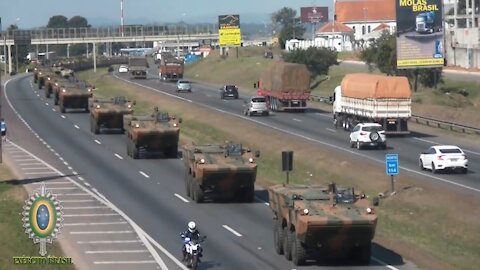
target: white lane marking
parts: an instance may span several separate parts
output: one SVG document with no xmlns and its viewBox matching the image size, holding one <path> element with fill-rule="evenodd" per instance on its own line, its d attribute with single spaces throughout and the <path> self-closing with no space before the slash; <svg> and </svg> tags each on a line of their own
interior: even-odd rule
<svg viewBox="0 0 480 270">
<path fill-rule="evenodd" d="M 62 163 L 67 166 L 68 166 L 68 163 L 65 161 Z"/>
<path fill-rule="evenodd" d="M 135 232 L 131 230 L 124 230 L 122 231 L 77 231 L 69 232 L 70 234 L 75 235 L 93 234 L 130 234 Z"/>
<path fill-rule="evenodd" d="M 302 120 L 295 118 L 294 118 L 291 120 L 298 122 L 302 122 Z"/>
<path fill-rule="evenodd" d="M 69 166 L 67 167 L 69 170 L 73 170 L 73 168 Z"/>
<path fill-rule="evenodd" d="M 91 202 L 95 202 L 95 200 L 91 199 L 87 199 L 89 200 L 61 200 L 61 203 L 76 203 Z"/>
<path fill-rule="evenodd" d="M 118 158 L 122 160 L 123 158 L 123 157 L 116 153 L 114 155 Z"/>
<path fill-rule="evenodd" d="M 139 171 L 140 174 L 147 178 L 150 178 L 150 176 L 142 171 Z"/>
<path fill-rule="evenodd" d="M 50 104 L 46 102 L 45 105 L 49 106 L 48 105 Z"/>
<path fill-rule="evenodd" d="M 79 129 L 81 128 L 77 125 L 75 125 L 73 126 L 77 129 Z"/>
<path fill-rule="evenodd" d="M 107 225 L 112 225 L 127 224 L 127 222 L 125 221 L 121 221 L 119 222 L 101 222 L 83 223 L 63 223 L 64 226 L 90 226 Z"/>
<path fill-rule="evenodd" d="M 180 195 L 176 193 L 173 195 L 175 196 L 183 201 L 187 203 L 190 202 L 188 200 L 184 198 Z"/>
<path fill-rule="evenodd" d="M 52 171 L 53 172 L 44 171 L 42 172 L 27 172 L 23 174 L 28 175 L 49 175 L 49 176 L 53 174 L 54 175 L 58 174 L 57 173 Z"/>
<path fill-rule="evenodd" d="M 417 137 L 413 137 L 413 139 L 425 142 L 430 143 L 434 145 L 440 145 L 440 143 L 433 141 L 428 140 L 419 138 Z M 480 156 L 480 153 L 478 152 L 473 151 L 464 149 L 462 148 L 463 151 L 469 153 L 473 154 L 478 155 Z"/>
<path fill-rule="evenodd" d="M 63 207 L 63 209 L 77 210 L 84 209 L 105 209 L 109 207 L 106 206 L 81 206 L 77 207 Z M 49 189 L 51 189 L 50 187 Z"/>
<path fill-rule="evenodd" d="M 25 168 L 21 167 L 21 170 L 27 171 L 28 170 L 51 170 L 50 168 L 46 167 L 29 167 Z"/>
<path fill-rule="evenodd" d="M 55 112 L 57 110 L 55 108 L 51 108 L 53 109 L 51 110 Z"/>
<path fill-rule="evenodd" d="M 399 270 L 398 268 L 394 267 L 393 266 L 386 263 L 379 259 L 376 259 L 378 258 L 372 256 L 371 259 L 377 262 L 378 263 L 385 265 L 386 267 L 392 270 Z"/>
<path fill-rule="evenodd" d="M 37 94 L 37 97 L 40 97 L 40 94 Z"/>
<path fill-rule="evenodd" d="M 100 145 L 101 145 L 101 142 L 97 140 L 94 140 L 95 142 L 96 143 Z"/>
<path fill-rule="evenodd" d="M 60 117 L 65 119 L 67 117 L 63 115 L 60 115 L 62 116 Z"/>
<path fill-rule="evenodd" d="M 241 237 L 242 235 L 227 225 L 222 225 L 222 227 L 229 231 L 238 237 Z"/>
<path fill-rule="evenodd" d="M 80 244 L 114 244 L 131 243 L 139 243 L 142 241 L 140 240 L 113 240 L 109 241 L 105 240 L 106 241 L 78 241 L 75 243 Z"/>
<path fill-rule="evenodd" d="M 95 261 L 92 263 L 97 264 L 151 264 L 156 262 L 153 260 L 143 260 L 141 261 Z M 187 269 L 189 268 L 184 268 Z M 183 270 L 183 267 L 182 268 Z"/>
<path fill-rule="evenodd" d="M 84 181 L 84 178 L 82 177 L 78 177 L 79 180 Z"/>
<path fill-rule="evenodd" d="M 269 203 L 267 202 L 263 203 L 268 206 L 269 206 Z"/>
<path fill-rule="evenodd" d="M 70 190 L 79 189 L 76 187 L 50 187 L 47 189 L 52 190 Z"/>
<path fill-rule="evenodd" d="M 335 130 L 330 128 L 326 128 L 326 130 L 333 132 L 338 132 Z"/>
<path fill-rule="evenodd" d="M 125 253 L 146 253 L 149 251 L 145 249 L 146 250 L 109 250 L 91 251 L 85 251 L 86 254 L 108 254 Z"/>
</svg>

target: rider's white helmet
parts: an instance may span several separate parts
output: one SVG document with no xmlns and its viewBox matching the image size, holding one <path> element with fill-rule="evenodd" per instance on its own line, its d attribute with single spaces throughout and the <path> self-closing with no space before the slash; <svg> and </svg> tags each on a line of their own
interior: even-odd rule
<svg viewBox="0 0 480 270">
<path fill-rule="evenodd" d="M 195 231 L 196 227 L 196 226 L 195 222 L 191 221 L 188 223 L 188 230 L 193 233 Z"/>
</svg>

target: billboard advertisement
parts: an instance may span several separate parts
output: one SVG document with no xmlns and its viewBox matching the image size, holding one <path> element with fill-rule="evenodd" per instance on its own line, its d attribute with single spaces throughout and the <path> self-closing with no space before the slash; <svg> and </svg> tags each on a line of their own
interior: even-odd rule
<svg viewBox="0 0 480 270">
<path fill-rule="evenodd" d="M 240 20 L 239 15 L 220 15 L 218 19 L 219 31 L 219 46 L 241 46 L 241 41 Z"/>
<path fill-rule="evenodd" d="M 300 11 L 300 19 L 302 23 L 313 23 L 324 22 L 328 22 L 328 7 L 301 7 Z"/>
<path fill-rule="evenodd" d="M 397 68 L 439 67 L 444 65 L 444 49 L 443 45 L 444 39 L 444 34 L 442 13 L 442 0 L 396 0 L 397 36 L 396 40 L 397 56 Z"/>
</svg>

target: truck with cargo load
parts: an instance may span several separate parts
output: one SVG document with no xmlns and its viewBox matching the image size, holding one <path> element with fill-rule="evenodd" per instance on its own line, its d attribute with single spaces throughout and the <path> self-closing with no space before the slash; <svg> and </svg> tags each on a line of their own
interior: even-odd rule
<svg viewBox="0 0 480 270">
<path fill-rule="evenodd" d="M 176 58 L 170 53 L 166 52 L 162 52 L 161 55 L 161 59 L 159 65 L 159 76 L 160 80 L 166 81 L 168 80 L 172 81 L 176 81 L 183 78 L 184 68 L 184 62 Z"/>
<path fill-rule="evenodd" d="M 128 63 L 129 65 L 129 70 L 132 78 L 137 79 L 146 79 L 147 77 L 147 72 L 148 64 L 147 59 L 143 56 L 139 57 L 129 57 Z"/>
<path fill-rule="evenodd" d="M 411 116 L 411 89 L 407 78 L 399 76 L 390 76 L 371 74 L 355 73 L 353 74 L 347 74 L 343 79 L 340 85 L 336 87 L 332 98 L 333 104 L 333 122 L 335 127 L 342 127 L 346 130 L 351 130 L 357 123 L 364 122 L 370 122 L 379 123 L 384 129 L 386 134 L 409 134 L 408 125 L 408 121 Z"/>
<path fill-rule="evenodd" d="M 290 63 L 279 61 L 261 75 L 259 82 L 257 93 L 260 96 L 266 97 L 269 109 L 273 111 L 291 110 L 304 111 L 307 107 L 307 101 L 310 97 L 310 74 L 306 65 L 302 64 Z"/>
</svg>

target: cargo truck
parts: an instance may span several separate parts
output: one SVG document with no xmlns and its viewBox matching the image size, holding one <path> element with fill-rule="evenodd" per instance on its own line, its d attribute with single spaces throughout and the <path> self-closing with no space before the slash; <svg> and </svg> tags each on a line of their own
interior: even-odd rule
<svg viewBox="0 0 480 270">
<path fill-rule="evenodd" d="M 141 57 L 129 57 L 129 61 L 128 62 L 129 66 L 129 70 L 131 74 L 131 77 L 135 79 L 147 79 L 147 72 L 148 64 L 147 59 L 143 56 Z"/>
<path fill-rule="evenodd" d="M 261 76 L 258 87 L 257 94 L 266 98 L 269 109 L 273 111 L 284 111 L 289 110 L 304 111 L 307 107 L 307 101 L 310 97 L 310 74 L 305 64 L 288 63 L 280 61 L 265 71 Z"/>
<path fill-rule="evenodd" d="M 335 128 L 342 127 L 346 130 L 351 130 L 357 123 L 364 122 L 373 122 L 381 124 L 385 130 L 385 134 L 409 134 L 407 122 L 411 116 L 411 90 L 407 77 L 378 75 L 370 74 L 356 73 L 354 74 L 347 74 L 343 79 L 340 86 L 336 87 L 332 98 L 333 104 L 333 120 Z"/>
<path fill-rule="evenodd" d="M 184 62 L 176 58 L 170 53 L 161 53 L 161 58 L 159 66 L 159 76 L 160 80 L 167 81 L 167 80 L 172 81 L 176 81 L 183 78 L 184 68 Z"/>
</svg>

